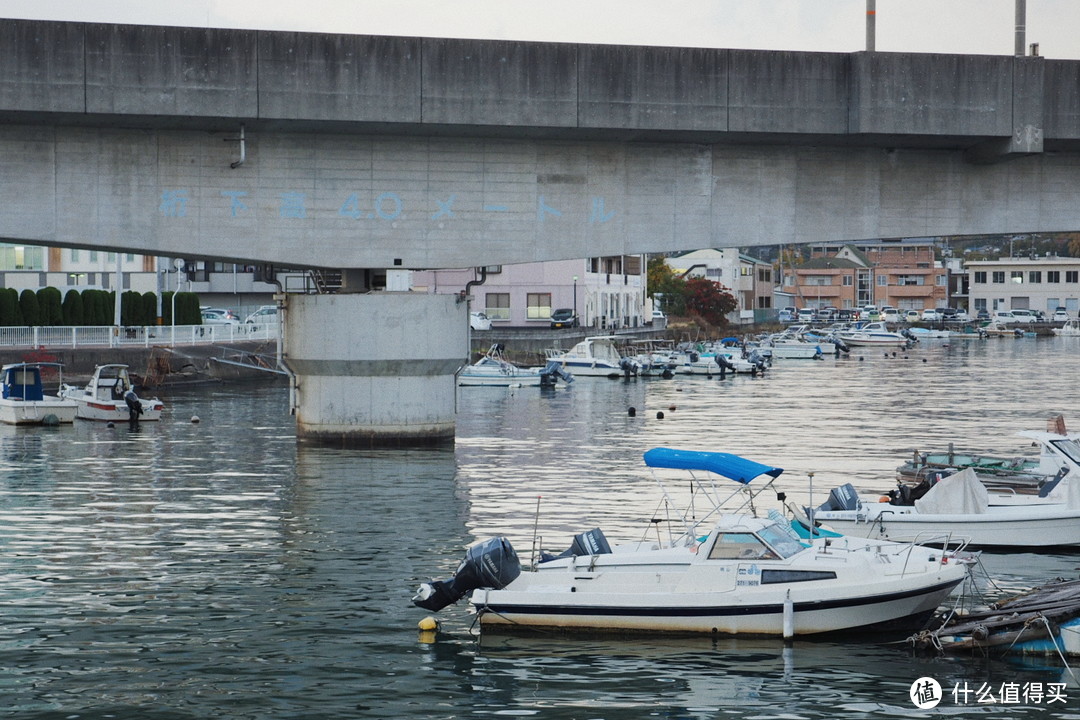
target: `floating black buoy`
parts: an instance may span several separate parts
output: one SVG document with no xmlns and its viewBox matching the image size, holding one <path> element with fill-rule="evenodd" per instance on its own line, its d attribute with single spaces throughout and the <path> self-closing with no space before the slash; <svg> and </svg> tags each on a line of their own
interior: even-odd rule
<svg viewBox="0 0 1080 720">
<path fill-rule="evenodd" d="M 924 358 L 922 360 L 923 363 L 926 363 L 928 359 Z"/>
<path fill-rule="evenodd" d="M 631 418 L 632 417 L 636 416 L 636 408 L 631 406 L 628 410 L 628 414 Z"/>
<path fill-rule="evenodd" d="M 664 419 L 664 414 L 662 411 L 658 411 L 656 414 L 656 418 L 659 419 Z"/>
<path fill-rule="evenodd" d="M 862 356 L 860 356 L 859 359 L 860 362 L 864 361 L 864 357 Z"/>
<path fill-rule="evenodd" d="M 106 425 L 107 428 L 111 428 L 115 427 L 113 422 L 112 421 L 108 421 Z"/>
<path fill-rule="evenodd" d="M 674 411 L 677 409 L 675 405 L 670 405 L 668 409 L 670 411 Z"/>
</svg>

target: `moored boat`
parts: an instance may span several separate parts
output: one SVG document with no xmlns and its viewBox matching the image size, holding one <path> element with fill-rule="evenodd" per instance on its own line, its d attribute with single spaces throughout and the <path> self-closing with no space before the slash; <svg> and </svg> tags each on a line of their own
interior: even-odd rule
<svg viewBox="0 0 1080 720">
<path fill-rule="evenodd" d="M 849 329 L 840 331 L 838 335 L 848 346 L 906 346 L 913 343 L 914 339 L 899 332 L 890 330 L 884 322 L 877 321 L 857 324 Z"/>
<path fill-rule="evenodd" d="M 45 394 L 42 377 L 42 367 L 55 367 L 59 374 L 61 363 L 15 363 L 2 366 L 0 370 L 0 396 L 0 422 L 13 425 L 21 425 L 57 423 L 71 423 L 75 418 L 77 403 L 54 395 Z M 62 387 L 62 374 L 57 380 Z"/>
<path fill-rule="evenodd" d="M 664 632 L 790 636 L 847 631 L 857 629 L 922 627 L 938 606 L 967 575 L 965 563 L 952 551 L 852 537 L 817 538 L 804 542 L 777 513 L 765 518 L 739 511 L 724 513 L 722 500 L 697 519 L 685 512 L 680 532 L 670 531 L 668 538 L 611 546 L 599 528 L 576 536 L 570 549 L 556 557 L 542 555 L 534 565 L 523 569 L 508 538 L 493 538 L 470 549 L 453 579 L 422 584 L 413 600 L 420 607 L 436 612 L 470 593 L 482 630 L 558 629 L 567 631 Z M 696 473 L 714 474 L 738 483 L 730 498 L 742 497 L 750 482 L 761 476 L 776 477 L 783 471 L 730 454 L 657 448 L 645 453 L 645 464 L 654 469 L 689 471 L 697 487 L 716 498 L 715 478 L 697 479 Z"/>
<path fill-rule="evenodd" d="M 61 385 L 60 397 L 77 403 L 76 417 L 80 419 L 117 422 L 133 419 L 152 421 L 159 421 L 164 405 L 158 398 L 147 399 L 139 398 L 133 388 L 127 365 L 121 364 L 106 364 L 97 366 L 89 383 L 84 387 Z"/>
<path fill-rule="evenodd" d="M 640 365 L 632 358 L 622 356 L 616 344 L 617 337 L 612 336 L 594 336 L 585 338 L 573 346 L 570 350 L 550 349 L 545 352 L 548 361 L 553 361 L 560 367 L 576 376 L 617 378 L 623 376 L 637 375 Z"/>
<path fill-rule="evenodd" d="M 462 386 L 536 387 L 541 386 L 553 386 L 559 378 L 568 383 L 573 381 L 573 376 L 553 362 L 544 367 L 522 368 L 507 361 L 503 353 L 505 347 L 500 343 L 494 343 L 478 361 L 461 369 L 458 373 L 458 384 Z"/>
</svg>

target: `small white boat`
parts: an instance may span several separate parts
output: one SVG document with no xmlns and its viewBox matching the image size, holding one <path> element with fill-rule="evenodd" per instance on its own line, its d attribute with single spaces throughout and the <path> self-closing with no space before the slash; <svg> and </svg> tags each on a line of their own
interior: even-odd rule
<svg viewBox="0 0 1080 720">
<path fill-rule="evenodd" d="M 1075 337 L 1080 336 L 1080 319 L 1074 318 L 1067 321 L 1060 327 L 1052 328 L 1052 332 L 1056 335 L 1070 337 Z"/>
<path fill-rule="evenodd" d="M 0 383 L 2 390 L 0 401 L 0 422 L 13 425 L 72 423 L 76 415 L 77 403 L 57 396 L 45 394 L 42 379 L 42 367 L 56 367 L 58 371 L 63 366 L 59 363 L 16 363 L 5 365 L 0 369 Z M 62 387 L 62 374 L 58 382 Z"/>
<path fill-rule="evenodd" d="M 919 340 L 928 339 L 944 339 L 952 337 L 952 332 L 948 330 L 919 327 L 912 327 L 907 330 L 913 337 Z"/>
<path fill-rule="evenodd" d="M 847 345 L 854 346 L 905 346 L 913 342 L 911 338 L 899 332 L 891 331 L 884 322 L 869 322 L 856 325 L 849 329 L 840 331 L 838 335 Z"/>
<path fill-rule="evenodd" d="M 98 365 L 89 383 L 84 387 L 61 385 L 60 396 L 65 399 L 75 401 L 77 405 L 76 417 L 81 419 L 118 422 L 132 419 L 133 413 L 138 420 L 159 421 L 164 405 L 158 398 L 146 399 L 139 398 L 134 392 L 127 365 L 119 364 Z"/>
<path fill-rule="evenodd" d="M 595 336 L 586 338 L 576 344 L 570 350 L 552 349 L 545 351 L 547 359 L 556 363 L 559 367 L 575 376 L 583 376 L 616 378 L 624 376 L 638 375 L 639 365 L 633 358 L 625 357 L 620 353 L 616 345 L 616 336 Z"/>
<path fill-rule="evenodd" d="M 944 599 L 967 575 L 966 565 L 953 551 L 851 537 L 817 538 L 804 542 L 775 510 L 768 518 L 722 510 L 725 501 L 748 493 L 748 483 L 762 475 L 774 478 L 783 471 L 730 454 L 657 448 L 645 453 L 646 464 L 652 468 L 688 471 L 699 494 L 715 499 L 719 494 L 714 477 L 696 477 L 695 472 L 712 473 L 735 481 L 739 487 L 724 501 L 711 503 L 714 511 L 683 514 L 680 535 L 669 529 L 667 541 L 660 541 L 658 523 L 649 524 L 658 534 L 656 542 L 648 540 L 611 547 L 599 528 L 576 536 L 572 548 L 557 557 L 542 556 L 535 566 L 523 569 L 508 539 L 495 538 L 471 547 L 453 579 L 422 584 L 412 601 L 421 608 L 437 611 L 470 593 L 482 630 L 536 628 L 585 631 L 696 632 L 712 634 L 794 636 L 853 630 L 857 628 L 921 628 Z"/>
<path fill-rule="evenodd" d="M 927 482 L 928 492 L 915 499 L 901 488 L 887 496 L 859 497 L 850 483 L 833 490 L 828 501 L 813 512 L 813 520 L 843 534 L 870 538 L 922 542 L 945 533 L 967 540 L 971 546 L 1042 548 L 1080 546 L 1080 445 L 1075 436 L 1049 436 L 1045 433 L 1022 433 L 1038 440 L 1041 436 L 1048 447 L 1052 448 L 1061 471 L 1035 495 L 989 490 L 971 466 L 933 483 Z"/>
<path fill-rule="evenodd" d="M 551 362 L 545 367 L 523 368 L 515 365 L 506 360 L 503 354 L 504 346 L 500 343 L 496 343 L 476 362 L 461 369 L 458 374 L 458 384 L 462 386 L 528 387 L 553 386 L 559 378 L 568 383 L 573 381 L 572 375 Z"/>
</svg>

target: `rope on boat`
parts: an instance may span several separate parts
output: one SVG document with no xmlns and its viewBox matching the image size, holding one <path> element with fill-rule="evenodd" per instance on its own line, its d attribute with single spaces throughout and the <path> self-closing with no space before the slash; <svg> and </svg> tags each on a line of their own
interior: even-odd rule
<svg viewBox="0 0 1080 720">
<path fill-rule="evenodd" d="M 1046 627 L 1047 631 L 1050 636 L 1058 655 L 1066 669 L 1072 677 L 1075 682 L 1078 678 L 1066 659 L 1062 650 L 1058 643 L 1054 637 L 1049 621 L 1045 616 L 1041 616 L 1041 618 Z"/>
</svg>

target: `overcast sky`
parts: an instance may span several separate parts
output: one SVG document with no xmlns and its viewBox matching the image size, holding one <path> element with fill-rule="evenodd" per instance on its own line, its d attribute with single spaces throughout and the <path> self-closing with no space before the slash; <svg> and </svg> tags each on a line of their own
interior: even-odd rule
<svg viewBox="0 0 1080 720">
<path fill-rule="evenodd" d="M 564 42 L 850 52 L 865 49 L 866 0 L 489 0 L 80 0 L 0 0 L 0 17 L 76 21 L 390 35 L 556 41 Z M 1011 55 L 1014 50 L 1015 0 L 877 0 L 877 51 L 961 53 Z M 1080 0 L 1027 0 L 1027 43 L 1039 43 L 1039 54 L 1052 58 L 1080 59 Z"/>
</svg>

